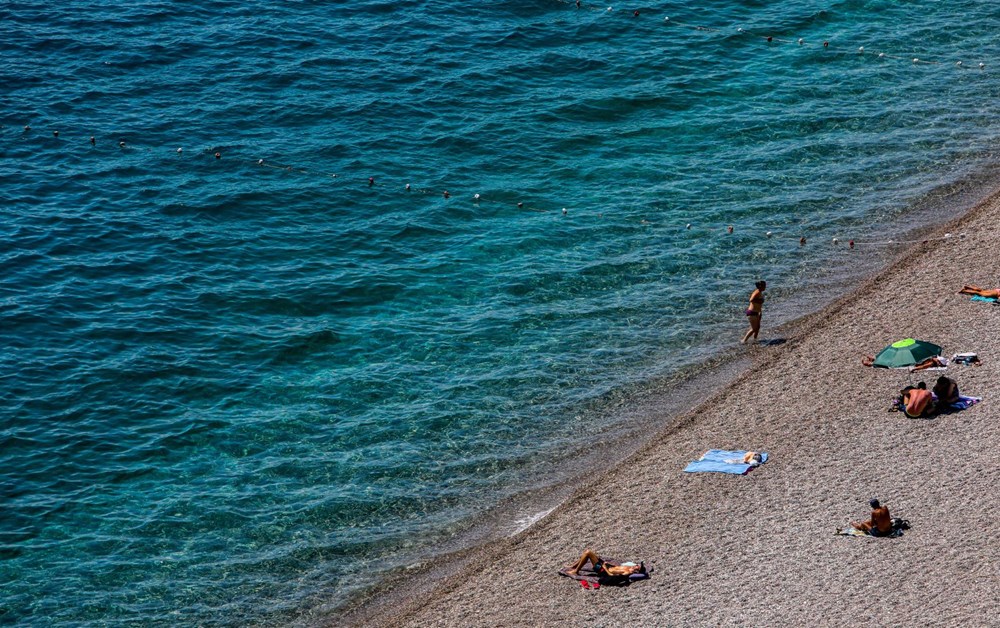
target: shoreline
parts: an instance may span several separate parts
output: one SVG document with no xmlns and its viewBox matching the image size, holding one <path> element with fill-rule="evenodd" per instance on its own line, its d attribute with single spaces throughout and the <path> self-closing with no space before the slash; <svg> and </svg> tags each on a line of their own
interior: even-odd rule
<svg viewBox="0 0 1000 628">
<path fill-rule="evenodd" d="M 766 388 L 778 382 L 784 385 L 783 394 L 801 397 L 778 412 L 787 426 L 789 409 L 804 416 L 807 421 L 818 417 L 814 407 L 802 403 L 802 383 L 773 375 L 785 360 L 792 360 L 807 345 L 830 338 L 830 328 L 852 318 L 861 301 L 884 305 L 883 285 L 897 280 L 911 270 L 929 281 L 942 265 L 929 259 L 914 259 L 914 255 L 932 254 L 945 255 L 977 240 L 976 255 L 949 256 L 953 260 L 961 256 L 968 274 L 946 280 L 939 298 L 951 308 L 960 310 L 972 307 L 954 294 L 962 283 L 996 281 L 982 272 L 997 267 L 996 256 L 989 255 L 989 239 L 983 235 L 914 244 L 885 258 L 885 264 L 874 272 L 862 276 L 847 293 L 811 313 L 807 313 L 775 329 L 764 328 L 769 339 L 777 332 L 786 336 L 787 342 L 752 350 L 753 367 L 739 371 L 701 403 L 661 416 L 659 426 L 632 455 L 630 467 L 642 467 L 642 479 L 636 482 L 602 478 L 589 486 L 577 486 L 547 514 L 519 533 L 458 551 L 423 567 L 395 574 L 342 610 L 337 622 L 383 625 L 456 625 L 460 623 L 483 625 L 497 621 L 526 625 L 558 623 L 570 616 L 541 610 L 553 605 L 578 613 L 580 589 L 554 573 L 564 563 L 570 562 L 585 547 L 595 547 L 600 552 L 641 558 L 659 564 L 672 554 L 668 548 L 652 553 L 638 541 L 621 538 L 634 534 L 646 539 L 660 535 L 690 543 L 673 525 L 651 525 L 645 517 L 615 515 L 615 526 L 602 522 L 587 522 L 587 503 L 626 501 L 638 493 L 671 508 L 671 512 L 683 512 L 686 507 L 661 490 L 665 475 L 669 486 L 680 484 L 714 487 L 730 499 L 743 488 L 775 481 L 769 476 L 789 473 L 787 457 L 796 455 L 769 445 L 781 429 L 741 421 L 718 407 L 735 398 L 753 412 L 759 412 L 746 389 Z M 772 451 L 772 462 L 744 478 L 693 476 L 678 473 L 685 463 L 710 447 L 738 447 Z M 860 332 L 866 342 L 844 356 L 842 363 L 818 369 L 833 377 L 842 373 L 854 381 L 871 380 L 864 393 L 878 392 L 885 400 L 868 409 L 869 419 L 885 419 L 884 407 L 897 389 L 898 373 L 879 378 L 859 366 L 858 359 L 862 353 L 876 350 L 896 337 L 885 336 L 886 342 L 868 340 L 872 331 L 847 323 L 847 331 Z M 934 237 L 950 231 L 972 231 L 977 223 L 988 229 L 990 216 L 1000 216 L 1000 190 L 994 190 L 965 212 L 955 210 L 957 217 L 937 228 L 917 228 L 914 233 Z M 658 618 L 630 608 L 632 595 L 641 588 L 652 590 L 671 586 L 675 574 L 661 568 L 653 581 L 603 595 L 617 612 L 625 612 L 631 621 L 652 622 Z M 826 522 L 819 534 L 820 538 L 849 519 L 863 517 L 868 495 L 863 491 L 836 505 L 844 516 Z M 534 572 L 519 567 L 517 579 L 491 566 L 482 571 L 472 565 L 491 564 L 500 556 L 512 553 L 517 564 L 538 564 Z M 698 432 L 719 434 L 735 426 L 746 435 L 757 432 L 756 436 L 722 442 L 717 439 L 694 438 Z M 990 361 L 975 374 L 996 379 L 995 359 Z M 956 416 L 963 418 L 977 412 L 980 417 L 988 413 L 988 402 Z M 484 574 L 489 574 L 511 592 L 507 595 L 497 593 Z M 651 463 L 665 450 L 677 453 L 679 447 L 690 453 Z M 886 328 L 898 312 L 888 307 L 880 332 L 892 334 Z M 944 346 L 947 353 L 977 348 L 953 346 L 937 337 L 932 339 Z M 967 313 L 987 319 L 991 313 L 989 306 L 979 306 Z M 683 615 L 671 617 L 670 622 L 700 623 L 697 617 Z M 720 539 L 710 542 L 704 538 L 705 530 L 699 527 L 693 536 L 713 548 Z M 988 337 L 983 337 L 978 348 L 980 355 L 994 357 L 987 349 Z M 491 609 L 491 619 L 478 621 L 475 609 Z M 752 546 L 766 546 L 761 538 L 744 539 Z M 712 597 L 710 583 L 702 583 L 703 597 Z M 917 518 L 909 511 L 900 513 L 918 527 Z M 723 608 L 725 600 L 715 599 L 707 608 Z M 966 372 L 953 370 L 947 374 L 961 381 Z M 687 513 L 695 521 L 703 513 L 696 508 Z M 869 539 L 846 539 L 860 548 Z M 988 397 L 987 390 L 969 390 L 970 394 Z M 883 501 L 893 507 L 892 493 L 886 492 Z M 675 521 L 679 515 L 656 517 L 660 521 Z M 852 455 L 837 464 L 842 467 L 856 457 Z M 613 534 L 623 526 L 629 535 Z M 735 613 L 747 606 L 743 604 L 729 610 Z M 854 459 L 855 464 L 863 466 L 864 460 Z M 734 575 L 728 574 L 722 579 L 728 582 Z M 776 560 L 779 554 L 769 547 Z M 596 614 L 591 619 L 601 622 Z"/>
</svg>

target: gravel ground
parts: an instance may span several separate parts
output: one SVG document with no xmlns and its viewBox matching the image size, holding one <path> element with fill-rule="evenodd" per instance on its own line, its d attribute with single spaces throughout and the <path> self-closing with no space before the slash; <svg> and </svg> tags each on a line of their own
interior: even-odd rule
<svg viewBox="0 0 1000 628">
<path fill-rule="evenodd" d="M 430 592 L 399 601 L 390 619 L 369 616 L 364 623 L 416 626 L 660 625 L 841 625 L 864 622 L 880 625 L 1000 625 L 1000 528 L 997 524 L 1000 476 L 1000 306 L 974 302 L 956 292 L 966 282 L 994 288 L 1000 280 L 995 230 L 1000 221 L 1000 193 L 934 235 L 968 233 L 916 246 L 903 258 L 851 294 L 795 326 L 783 344 L 748 347 L 754 366 L 727 388 L 693 410 L 667 423 L 662 433 L 626 463 L 593 472 L 593 481 L 543 520 L 518 536 L 479 549 L 464 572 L 447 577 Z M 966 394 L 985 397 L 983 402 L 963 412 L 916 421 L 886 410 L 901 386 L 926 378 L 930 388 L 939 373 L 913 374 L 862 367 L 860 357 L 908 335 L 944 346 L 944 354 L 976 350 L 984 363 L 982 367 L 950 366 L 947 372 Z M 655 563 L 653 579 L 625 588 L 604 587 L 590 592 L 555 572 L 590 546 L 602 554 Z M 769 451 L 772 460 L 746 476 L 681 473 L 686 463 L 712 447 Z M 874 495 L 913 526 L 901 539 L 835 537 L 834 528 L 868 516 L 867 500 Z M 765 315 L 762 339 L 774 338 Z"/>
</svg>

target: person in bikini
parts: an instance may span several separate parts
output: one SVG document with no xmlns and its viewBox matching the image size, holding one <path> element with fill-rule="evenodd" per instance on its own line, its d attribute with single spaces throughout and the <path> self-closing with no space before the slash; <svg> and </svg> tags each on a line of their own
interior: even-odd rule
<svg viewBox="0 0 1000 628">
<path fill-rule="evenodd" d="M 570 575 L 577 575 L 580 569 L 589 561 L 594 565 L 594 571 L 601 576 L 628 576 L 634 574 L 643 572 L 645 567 L 642 563 L 638 564 L 627 564 L 617 565 L 608 562 L 600 558 L 593 550 L 586 549 L 579 560 L 567 569 L 566 573 Z"/>
<path fill-rule="evenodd" d="M 916 387 L 910 386 L 905 387 L 901 392 L 900 402 L 905 415 L 911 418 L 918 418 L 927 417 L 933 414 L 937 408 L 930 391 L 926 390 L 926 384 L 920 381 Z"/>
<path fill-rule="evenodd" d="M 968 294 L 988 298 L 1000 299 L 1000 289 L 984 289 L 974 285 L 965 285 L 959 292 L 959 294 Z"/>
<path fill-rule="evenodd" d="M 744 336 L 741 342 L 745 344 L 751 337 L 756 341 L 759 333 L 762 314 L 762 305 L 764 301 L 764 292 L 766 288 L 766 282 L 762 280 L 755 283 L 755 290 L 750 294 L 749 306 L 745 312 L 749 322 L 750 327 Z"/>
</svg>

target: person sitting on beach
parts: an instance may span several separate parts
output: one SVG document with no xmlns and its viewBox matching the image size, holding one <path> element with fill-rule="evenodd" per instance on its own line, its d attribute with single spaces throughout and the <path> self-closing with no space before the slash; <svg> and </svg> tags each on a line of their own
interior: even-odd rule
<svg viewBox="0 0 1000 628">
<path fill-rule="evenodd" d="M 960 397 L 957 383 L 953 380 L 945 376 L 940 376 L 932 390 L 933 394 L 938 397 L 938 403 L 949 404 L 958 402 Z"/>
<path fill-rule="evenodd" d="M 888 508 L 881 505 L 878 499 L 874 498 L 868 502 L 872 509 L 871 518 L 863 522 L 851 522 L 851 526 L 860 531 L 873 536 L 887 536 L 892 532 L 893 526 L 891 517 Z"/>
<path fill-rule="evenodd" d="M 594 565 L 593 569 L 598 575 L 602 576 L 623 577 L 638 573 L 645 572 L 645 564 L 625 563 L 618 565 L 611 563 L 600 558 L 593 550 L 587 549 L 583 553 L 579 560 L 567 569 L 566 573 L 572 576 L 577 575 L 580 569 L 589 561 Z"/>
<path fill-rule="evenodd" d="M 984 289 L 974 285 L 965 285 L 959 292 L 959 294 L 968 294 L 988 298 L 1000 299 L 1000 289 Z"/>
<path fill-rule="evenodd" d="M 911 418 L 918 418 L 930 416 L 936 409 L 934 401 L 931 392 L 927 390 L 925 382 L 919 382 L 917 387 L 909 386 L 902 389 L 901 393 L 900 402 L 906 415 Z"/>
</svg>

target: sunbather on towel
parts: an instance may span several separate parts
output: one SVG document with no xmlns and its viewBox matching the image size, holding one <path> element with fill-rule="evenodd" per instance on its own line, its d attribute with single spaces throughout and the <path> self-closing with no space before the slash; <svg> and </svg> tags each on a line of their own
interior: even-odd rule
<svg viewBox="0 0 1000 628">
<path fill-rule="evenodd" d="M 991 298 L 1000 299 L 1000 289 L 984 289 L 974 285 L 965 285 L 959 292 L 959 294 L 967 294 L 984 297 L 985 298 Z"/>
<path fill-rule="evenodd" d="M 930 391 L 926 390 L 926 384 L 920 381 L 916 387 L 908 386 L 902 389 L 900 400 L 906 415 L 911 418 L 917 418 L 930 416 L 935 412 L 936 406 Z"/>
<path fill-rule="evenodd" d="M 890 534 L 893 528 L 892 521 L 888 508 L 880 505 L 879 499 L 873 498 L 868 502 L 872 509 L 871 517 L 868 521 L 860 522 L 851 522 L 852 527 L 873 536 L 886 536 Z"/>
<path fill-rule="evenodd" d="M 959 401 L 960 394 L 957 383 L 953 380 L 945 376 L 940 376 L 932 390 L 933 394 L 937 396 L 939 404 L 951 404 Z"/>
<path fill-rule="evenodd" d="M 949 359 L 939 356 L 932 356 L 910 367 L 909 371 L 917 371 L 932 368 L 946 367 L 949 363 Z"/>
<path fill-rule="evenodd" d="M 932 368 L 945 367 L 949 364 L 949 360 L 940 356 L 932 356 L 910 367 L 910 371 L 914 371 Z M 864 355 L 861 360 L 862 365 L 868 367 L 873 367 L 875 360 L 875 356 L 869 355 Z"/>
<path fill-rule="evenodd" d="M 755 467 L 763 463 L 763 459 L 760 453 L 752 451 L 747 451 L 741 459 L 727 459 L 724 461 L 728 464 L 746 464 Z"/>
<path fill-rule="evenodd" d="M 644 571 L 645 567 L 643 564 L 625 563 L 621 565 L 615 565 L 607 562 L 600 558 L 596 553 L 587 548 L 576 563 L 567 569 L 566 573 L 570 575 L 576 575 L 583 566 L 589 561 L 594 565 L 594 569 L 599 575 L 618 576 L 627 576 Z"/>
</svg>

